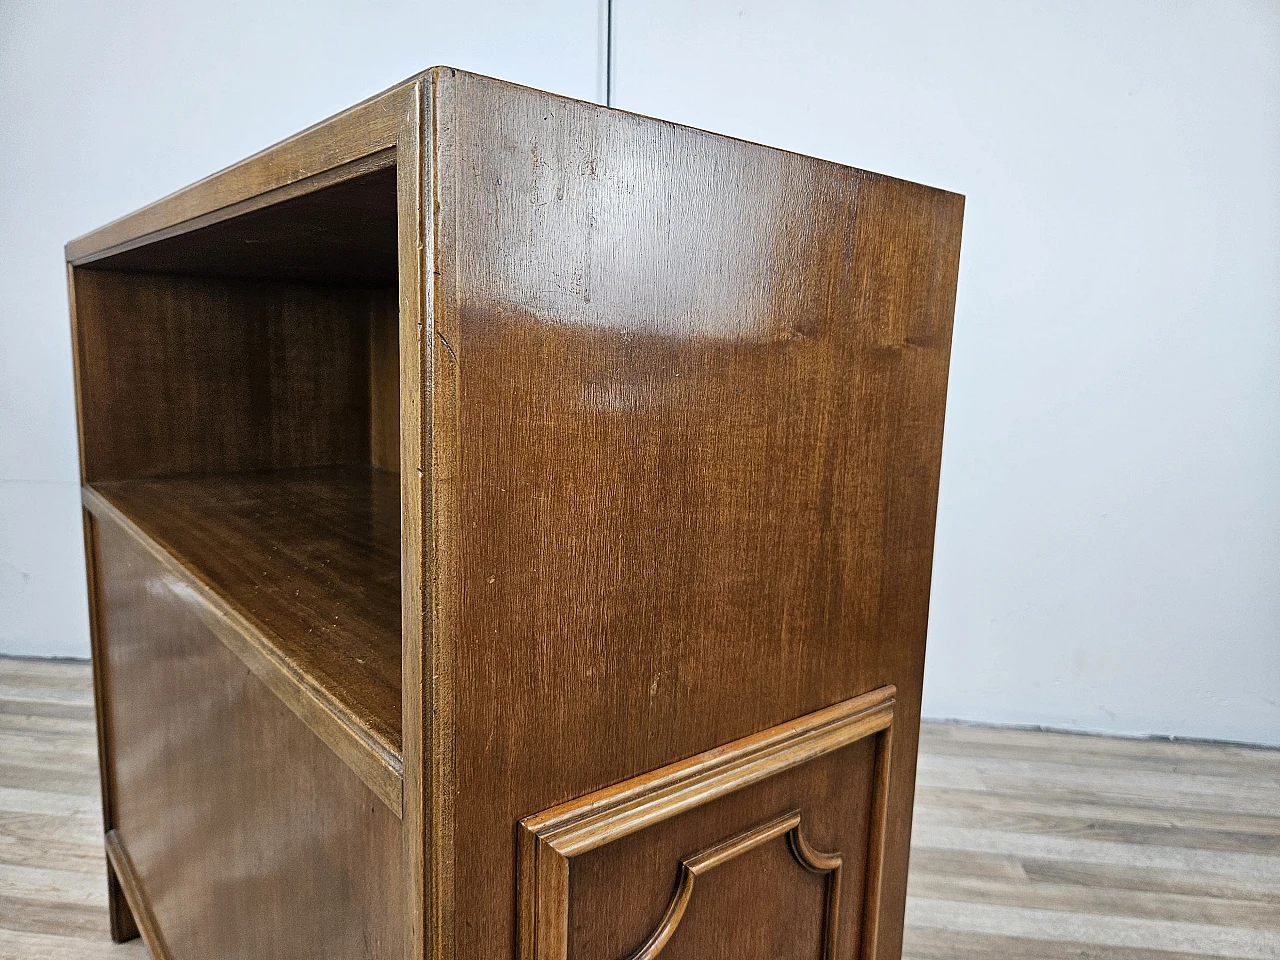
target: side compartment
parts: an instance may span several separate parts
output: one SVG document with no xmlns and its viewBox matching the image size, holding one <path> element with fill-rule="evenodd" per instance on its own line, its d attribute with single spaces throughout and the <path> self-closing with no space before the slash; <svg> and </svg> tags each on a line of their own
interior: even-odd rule
<svg viewBox="0 0 1280 960">
<path fill-rule="evenodd" d="M 95 629 L 109 773 L 112 861 L 139 925 L 157 960 L 269 955 L 278 958 L 399 958 L 402 950 L 402 883 L 399 819 L 192 613 L 186 588 L 123 528 L 89 515 L 89 544 L 95 555 Z"/>
</svg>

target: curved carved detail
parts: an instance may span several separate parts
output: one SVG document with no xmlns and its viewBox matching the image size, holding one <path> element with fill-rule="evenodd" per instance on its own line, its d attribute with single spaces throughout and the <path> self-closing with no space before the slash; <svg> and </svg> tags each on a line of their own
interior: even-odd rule
<svg viewBox="0 0 1280 960">
<path fill-rule="evenodd" d="M 836 956 L 842 858 L 839 853 L 830 853 L 816 850 L 806 840 L 798 823 L 788 834 L 788 841 L 794 857 L 803 866 L 811 872 L 828 875 L 824 916 L 823 949 L 823 960 L 833 960 Z"/>
<path fill-rule="evenodd" d="M 641 947 L 630 956 L 629 960 L 650 960 L 661 951 L 674 933 L 682 919 L 692 895 L 695 874 L 691 870 L 687 864 L 682 864 L 681 873 L 675 893 L 661 921 L 650 936 Z"/>
<path fill-rule="evenodd" d="M 729 861 L 785 834 L 793 857 L 805 870 L 828 876 L 823 926 L 824 960 L 832 960 L 836 955 L 840 874 L 842 859 L 838 853 L 828 853 L 815 850 L 801 833 L 801 817 L 799 811 L 792 811 L 683 860 L 676 889 L 662 919 L 644 943 L 626 960 L 653 960 L 671 939 L 680 923 L 691 899 L 696 878 Z"/>
<path fill-rule="evenodd" d="M 809 845 L 801 832 L 798 824 L 788 835 L 789 844 L 796 860 L 807 869 L 815 873 L 824 874 L 839 870 L 842 865 L 842 857 L 837 853 L 829 853 L 818 851 Z"/>
</svg>

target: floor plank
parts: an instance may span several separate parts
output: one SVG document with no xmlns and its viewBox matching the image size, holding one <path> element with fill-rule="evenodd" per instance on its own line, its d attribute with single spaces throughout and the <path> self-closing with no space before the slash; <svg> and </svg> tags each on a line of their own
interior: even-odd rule
<svg viewBox="0 0 1280 960">
<path fill-rule="evenodd" d="M 1061 941 L 909 926 L 906 931 L 904 956 L 913 960 L 1204 960 L 1204 955 L 1184 952 L 1087 944 L 1071 941 Z"/>
<path fill-rule="evenodd" d="M 1276 960 L 1280 955 L 1280 930 L 1248 929 L 1174 920 L 1155 921 L 1142 918 L 1077 912 L 1067 909 L 1011 906 L 1004 903 L 943 900 L 915 896 L 908 902 L 908 923 L 913 926 L 935 927 L 945 930 L 987 934 L 998 931 L 1001 935 L 1128 949 L 1152 949 L 1203 956 L 1249 960 Z"/>
<path fill-rule="evenodd" d="M 1182 960 L 1280 958 L 1280 751 L 1227 745 L 1121 739 L 951 724 L 925 724 L 922 741 L 904 957 L 908 960 Z M 91 678 L 86 664 L 0 658 L 0 960 L 146 960 L 141 941 L 116 946 L 108 940 Z"/>
<path fill-rule="evenodd" d="M 1242 746 L 1112 738 L 949 724 L 925 724 L 922 735 L 904 956 L 910 960 L 1014 960 L 1204 960 L 1208 958 L 1280 958 L 1280 751 Z"/>
</svg>

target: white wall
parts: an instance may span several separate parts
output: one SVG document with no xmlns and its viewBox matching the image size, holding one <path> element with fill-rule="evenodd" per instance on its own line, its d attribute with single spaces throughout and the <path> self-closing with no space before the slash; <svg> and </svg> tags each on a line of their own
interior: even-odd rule
<svg viewBox="0 0 1280 960">
<path fill-rule="evenodd" d="M 171 192 L 437 63 L 449 63 L 589 100 L 598 94 L 599 0 L 427 2 L 217 2 L 0 0 L 0 653 L 88 656 L 87 621 L 63 243 Z"/>
<path fill-rule="evenodd" d="M 1280 743 L 1280 6 L 1266 0 L 1225 3 L 1116 0 L 1054 4 L 1010 0 L 748 3 L 615 0 L 615 105 L 951 188 L 969 196 L 941 493 L 925 711 L 932 716 Z M 598 1 L 358 3 L 288 3 L 0 2 L 0 651 L 80 655 L 87 653 L 70 368 L 61 244 L 436 62 L 446 62 L 588 99 L 598 95 Z"/>
<path fill-rule="evenodd" d="M 616 0 L 614 105 L 949 188 L 968 195 L 940 500 L 925 707 L 926 716 L 1280 743 L 1280 5 L 1273 2 L 944 0 L 937 2 L 707 2 Z"/>
</svg>

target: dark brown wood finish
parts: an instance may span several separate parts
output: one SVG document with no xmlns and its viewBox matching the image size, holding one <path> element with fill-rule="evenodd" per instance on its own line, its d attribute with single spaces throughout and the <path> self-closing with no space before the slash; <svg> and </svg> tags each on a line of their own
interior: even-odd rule
<svg viewBox="0 0 1280 960">
<path fill-rule="evenodd" d="M 431 786 L 444 779 L 435 772 L 437 731 L 435 682 L 451 674 L 436 669 L 437 648 L 433 638 L 433 578 L 436 568 L 432 528 L 438 513 L 433 507 L 434 463 L 431 439 L 434 335 L 428 321 L 435 298 L 434 217 L 430 208 L 433 181 L 429 126 L 433 114 L 434 84 L 429 74 L 415 82 L 410 108 L 405 113 L 398 142 L 400 305 L 400 411 L 402 595 L 403 786 L 402 837 L 406 899 L 405 959 L 420 960 L 448 955 L 438 932 L 442 892 L 451 892 L 451 876 L 439 867 L 448 861 L 446 844 L 431 830 L 449 820 L 433 812 L 438 799 Z"/>
<path fill-rule="evenodd" d="M 115 832 L 134 867 L 136 882 L 171 958 L 273 957 L 390 960 L 402 953 L 400 821 L 193 613 L 184 585 L 112 521 L 94 521 L 102 563 L 103 639 L 107 655 L 111 740 L 116 746 Z"/>
<path fill-rule="evenodd" d="M 99 608 L 99 557 L 92 519 L 86 512 L 83 517 L 87 583 L 90 611 L 95 717 L 98 742 L 99 776 L 101 786 L 104 834 L 110 837 L 115 827 L 114 751 L 110 738 L 109 701 L 107 693 L 106 655 L 102 645 L 98 616 Z M 123 942 L 138 936 L 139 930 L 114 863 L 108 857 L 107 868 L 107 891 L 109 928 L 114 941 Z"/>
<path fill-rule="evenodd" d="M 417 111 L 416 82 L 405 83 L 237 166 L 67 245 L 83 473 L 85 479 L 329 463 L 397 467 L 396 260 L 405 177 L 394 148 L 406 116 Z M 372 750 L 349 735 L 362 695 L 342 701 L 352 677 L 326 689 L 314 675 L 291 669 L 272 632 L 256 626 L 94 490 L 85 499 L 120 525 L 182 586 L 192 613 L 267 684 L 265 688 L 322 738 L 321 759 L 302 753 L 299 765 L 322 773 L 336 759 L 352 770 L 395 812 L 402 802 L 398 757 L 387 747 L 399 738 L 397 636 L 389 674 L 379 666 L 371 704 L 385 741 Z M 118 793 L 111 703 L 116 699 L 104 685 L 99 700 L 105 800 Z M 390 574 L 396 580 L 394 491 L 378 535 L 356 531 L 355 542 L 390 547 Z M 356 639 L 387 652 L 398 621 L 395 598 L 372 604 L 391 626 Z M 137 932 L 110 866 L 114 934 L 121 938 Z M 388 846 L 366 831 L 361 841 L 383 847 L 393 888 L 400 890 L 401 837 Z M 397 940 L 404 896 L 392 894 L 375 907 Z M 95 677 L 106 685 L 110 659 L 102 630 L 95 626 Z M 135 620 L 148 614 L 146 604 L 116 613 L 119 631 L 146 632 Z M 182 892 L 207 902 L 229 932 L 239 919 L 216 907 L 221 893 Z M 179 866 L 190 854 L 178 844 L 156 852 L 155 866 Z M 330 597 L 317 607 L 340 607 L 370 585 L 356 580 L 347 597 Z M 268 563 L 260 583 L 244 578 L 251 593 L 288 570 Z M 90 587 L 95 625 L 112 604 Z M 347 955 L 369 955 L 339 935 L 332 946 Z M 345 547 L 332 556 L 311 559 L 350 566 L 352 557 Z M 298 938 L 298 911 L 275 936 Z M 234 956 L 258 948 L 229 933 Z M 98 295 L 113 280 L 124 295 L 115 300 Z M 251 738 L 256 752 L 274 733 L 263 728 Z M 323 956 L 324 925 L 320 923 L 311 954 Z M 336 530 L 350 534 L 353 516 L 342 512 Z M 101 556 L 87 523 L 91 566 Z M 142 748 L 151 737 L 141 733 L 123 752 Z M 308 885 L 293 869 L 282 883 Z M 206 767 L 214 790 L 222 774 Z M 127 858 L 126 841 L 115 833 L 120 852 Z M 207 384 L 205 399 L 192 398 Z"/>
<path fill-rule="evenodd" d="M 922 726 L 905 953 L 916 960 L 1083 960 L 1222 960 L 1223 944 L 1243 945 L 1236 953 L 1280 935 L 1279 884 L 1264 852 L 1280 850 L 1280 807 L 1268 803 L 1280 782 L 1280 750 L 1221 744 L 1173 743 L 926 722 Z M 10 865 L 40 867 L 40 884 L 0 894 L 0 936 L 23 960 L 149 960 L 141 944 L 107 948 L 104 899 L 86 890 L 85 865 L 101 859 L 101 844 L 84 831 L 86 793 L 95 788 L 92 710 L 83 704 L 92 684 L 88 664 L 0 658 L 0 771 L 0 783 L 22 782 L 40 811 L 0 813 L 5 836 L 4 859 Z M 760 856 L 778 863 L 778 883 L 800 882 L 795 859 L 776 838 L 698 875 L 690 910 L 726 880 L 725 868 L 763 866 Z M 1028 907 L 1054 922 L 1038 924 L 1037 939 L 1026 938 Z M 1219 866 L 1216 874 L 1195 869 L 1211 859 Z M 1134 936 L 1140 936 L 1148 949 L 1127 949 Z M 697 919 L 688 911 L 680 929 Z"/>
<path fill-rule="evenodd" d="M 519 826 L 633 786 L 642 805 L 659 771 L 896 687 L 890 727 L 584 851 L 540 896 L 570 918 L 559 944 L 567 958 L 704 955 L 717 943 L 778 955 L 899 956 L 945 388 L 963 201 L 953 194 L 438 67 L 235 167 L 68 246 L 85 497 L 96 518 L 88 544 L 103 579 L 136 584 L 145 566 L 158 591 L 93 591 L 107 825 L 175 959 L 212 955 L 184 936 L 199 923 L 221 922 L 216 948 L 240 956 L 267 935 L 274 955 L 383 955 L 392 948 L 409 960 L 515 956 L 526 880 L 518 867 Z M 229 821 L 193 834 L 154 768 L 129 759 L 165 755 L 189 769 L 181 784 L 229 794 Z M 135 703 L 159 677 L 145 657 L 173 665 L 190 704 L 207 697 L 209 720 L 181 717 L 182 745 L 157 733 L 174 699 Z M 269 870 L 245 873 L 246 844 L 270 823 Z M 218 894 L 188 867 L 207 855 L 219 843 Z M 301 877 L 322 862 L 343 877 L 307 896 Z M 177 658 L 188 643 L 212 681 L 205 692 Z M 288 779 L 304 809 L 294 826 L 277 785 Z M 205 751 L 195 733 L 205 721 L 218 729 Z M 351 901 L 331 916 L 318 913 L 339 896 Z"/>
<path fill-rule="evenodd" d="M 116 942 L 124 942 L 142 934 L 153 960 L 173 960 L 166 939 L 152 910 L 136 868 L 116 829 L 112 828 L 106 832 L 105 845 L 109 869 L 113 877 L 118 877 L 120 892 L 127 902 L 132 915 L 137 917 L 137 924 L 127 935 L 112 935 Z"/>
<path fill-rule="evenodd" d="M 370 366 L 369 377 L 371 425 L 370 430 L 370 462 L 377 468 L 398 472 L 400 468 L 400 420 L 399 317 L 397 292 L 391 288 L 382 288 L 373 300 L 370 321 Z"/>
<path fill-rule="evenodd" d="M 889 754 L 895 690 L 886 687 L 574 800 L 524 820 L 519 844 L 519 960 L 565 960 L 570 956 L 608 956 L 647 960 L 658 955 L 805 957 L 875 956 L 880 902 L 881 847 L 888 789 L 882 759 Z M 721 868 L 775 840 L 791 847 L 791 871 L 753 859 L 754 869 L 726 886 Z M 706 888 L 751 902 L 749 914 L 708 904 Z M 801 891 L 782 892 L 788 881 L 801 883 Z M 821 878 L 815 887 L 796 868 Z M 653 864 L 672 865 L 665 877 Z M 595 918 L 583 924 L 582 912 Z"/>
<path fill-rule="evenodd" d="M 748 957 L 763 960 L 829 960 L 871 957 L 858 949 L 865 889 L 863 852 L 867 843 L 872 747 L 864 742 L 812 763 L 808 770 L 789 772 L 740 793 L 731 800 L 720 800 L 579 857 L 570 871 L 568 945 L 561 957 L 585 958 L 691 960 L 713 957 Z M 682 865 L 695 857 L 793 812 L 807 842 L 842 859 L 840 891 L 828 910 L 828 877 L 795 861 L 785 832 L 700 876 L 685 895 Z M 682 915 L 669 919 L 672 905 L 683 907 Z M 823 949 L 833 941 L 834 952 Z"/>
<path fill-rule="evenodd" d="M 457 903 L 456 771 L 458 759 L 455 731 L 458 643 L 462 596 L 458 587 L 462 537 L 459 409 L 460 371 L 453 344 L 458 344 L 456 206 L 458 193 L 456 135 L 456 71 L 438 67 L 429 72 L 423 91 L 424 134 L 422 215 L 424 243 L 423 369 L 425 384 L 423 447 L 429 486 L 423 508 L 423 548 L 425 592 L 423 642 L 419 658 L 407 652 L 406 672 L 415 671 L 420 691 L 422 837 L 409 839 L 415 850 L 422 850 L 422 958 L 445 960 L 468 956 L 456 939 Z"/>
</svg>

